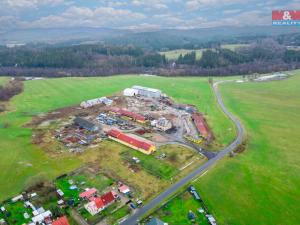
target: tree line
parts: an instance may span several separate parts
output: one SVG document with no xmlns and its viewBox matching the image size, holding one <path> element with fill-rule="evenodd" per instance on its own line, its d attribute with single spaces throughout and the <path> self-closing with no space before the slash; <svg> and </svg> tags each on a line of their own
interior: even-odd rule
<svg viewBox="0 0 300 225">
<path fill-rule="evenodd" d="M 166 61 L 165 57 L 155 52 L 147 52 L 140 48 L 129 46 L 114 46 L 92 45 L 77 45 L 79 46 L 56 47 L 48 47 L 44 48 L 34 47 L 8 48 L 0 48 L 0 67 L 13 67 L 36 68 L 95 68 L 100 67 L 123 66 L 143 66 L 148 67 L 165 65 Z"/>
<path fill-rule="evenodd" d="M 28 47 L 8 48 L 4 47 L 0 48 L 0 75 L 23 76 L 46 76 L 50 77 L 69 76 L 98 76 L 128 73 L 155 73 L 163 75 L 193 75 L 197 74 L 207 75 L 211 75 L 244 74 L 255 72 L 269 72 L 281 70 L 299 68 L 300 58 L 300 51 L 288 49 L 283 45 L 272 39 L 263 39 L 255 42 L 249 46 L 239 48 L 235 50 L 225 49 L 219 46 L 212 48 L 203 51 L 201 59 L 197 59 L 195 51 L 180 56 L 175 60 L 167 60 L 165 56 L 153 51 L 132 46 L 110 46 L 98 44 L 55 47 Z"/>
<path fill-rule="evenodd" d="M 242 47 L 234 51 L 233 50 L 220 48 L 210 49 L 203 51 L 201 59 L 197 60 L 195 50 L 185 55 L 180 55 L 176 62 L 181 65 L 187 64 L 188 65 L 195 65 L 204 68 L 217 68 L 226 67 L 232 65 L 236 65 L 249 63 L 257 61 L 264 62 L 272 61 L 277 60 L 281 61 L 285 63 L 300 62 L 300 51 L 294 50 L 287 50 L 285 46 L 279 44 L 272 40 L 269 39 L 256 43 L 246 47 Z"/>
</svg>

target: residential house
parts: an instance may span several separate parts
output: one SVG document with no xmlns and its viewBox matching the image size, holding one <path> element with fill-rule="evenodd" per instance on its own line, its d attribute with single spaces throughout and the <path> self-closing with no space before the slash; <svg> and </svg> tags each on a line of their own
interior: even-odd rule
<svg viewBox="0 0 300 225">
<path fill-rule="evenodd" d="M 88 199 L 92 197 L 97 194 L 97 189 L 93 188 L 89 189 L 87 189 L 83 192 L 79 194 L 80 199 L 81 198 Z"/>
<path fill-rule="evenodd" d="M 117 195 L 115 192 L 111 191 L 105 194 L 100 197 L 96 197 L 94 198 L 88 203 L 84 206 L 87 211 L 92 215 L 95 215 L 100 212 L 113 203 L 117 199 Z"/>
<path fill-rule="evenodd" d="M 63 216 L 57 219 L 52 222 L 52 225 L 69 225 L 69 223 L 66 216 Z"/>
<path fill-rule="evenodd" d="M 126 194 L 130 194 L 130 190 L 129 187 L 123 184 L 120 184 L 118 188 L 118 191 L 121 193 Z"/>
</svg>

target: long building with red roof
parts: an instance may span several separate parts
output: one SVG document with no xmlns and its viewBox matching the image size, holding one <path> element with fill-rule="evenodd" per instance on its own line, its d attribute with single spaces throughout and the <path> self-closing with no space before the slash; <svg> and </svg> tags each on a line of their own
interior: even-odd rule
<svg viewBox="0 0 300 225">
<path fill-rule="evenodd" d="M 109 131 L 108 130 L 107 134 L 109 138 L 125 145 L 142 152 L 142 153 L 149 154 L 153 153 L 156 149 L 157 148 L 153 145 L 144 141 L 140 140 L 139 139 L 132 136 L 130 136 L 127 134 L 125 134 L 115 129 L 113 129 Z"/>
<path fill-rule="evenodd" d="M 110 111 L 120 115 L 123 116 L 128 117 L 139 122 L 144 123 L 145 123 L 146 119 L 145 117 L 139 114 L 126 110 L 126 109 L 125 109 L 114 108 L 110 109 Z"/>
<path fill-rule="evenodd" d="M 209 130 L 203 117 L 200 113 L 193 113 L 192 115 L 192 119 L 194 122 L 197 129 L 201 136 L 205 137 L 203 138 L 208 138 L 210 134 Z"/>
</svg>

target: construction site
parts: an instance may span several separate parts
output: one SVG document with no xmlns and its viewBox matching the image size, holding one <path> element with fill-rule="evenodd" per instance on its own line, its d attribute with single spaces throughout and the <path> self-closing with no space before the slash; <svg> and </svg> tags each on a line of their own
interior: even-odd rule
<svg viewBox="0 0 300 225">
<path fill-rule="evenodd" d="M 164 145 L 171 144 L 178 144 L 185 145 L 196 150 L 201 151 L 212 140 L 212 134 L 207 124 L 203 115 L 199 112 L 195 106 L 191 105 L 178 104 L 159 90 L 138 86 L 134 86 L 124 90 L 118 94 L 84 101 L 78 106 L 69 108 L 60 113 L 49 114 L 46 118 L 39 118 L 44 124 L 46 119 L 57 124 L 51 132 L 54 138 L 71 152 L 81 152 L 88 147 L 96 145 L 104 139 L 108 139 L 119 143 L 146 154 L 151 154 Z"/>
</svg>

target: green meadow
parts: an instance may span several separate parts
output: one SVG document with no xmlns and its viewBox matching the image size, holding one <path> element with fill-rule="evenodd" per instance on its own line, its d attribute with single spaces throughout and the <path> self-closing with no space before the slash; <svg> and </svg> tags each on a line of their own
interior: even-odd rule
<svg viewBox="0 0 300 225">
<path fill-rule="evenodd" d="M 300 131 L 300 73 L 298 70 L 295 76 L 285 80 L 259 83 L 255 82 L 247 83 L 228 83 L 220 86 L 225 104 L 243 123 L 247 131 L 247 147 L 244 152 L 234 157 L 224 159 L 197 180 L 195 185 L 219 223 L 232 225 L 236 224 L 263 225 L 268 224 L 289 225 L 299 224 L 300 218 L 300 141 L 299 137 Z"/>
<path fill-rule="evenodd" d="M 244 47 L 246 47 L 250 45 L 248 44 L 225 44 L 221 45 L 221 48 L 228 49 L 234 51 L 239 48 Z"/>
<path fill-rule="evenodd" d="M 194 224 L 209 225 L 209 222 L 203 213 L 201 213 L 197 210 L 202 209 L 202 207 L 201 203 L 197 200 L 195 200 L 193 196 L 187 191 L 182 194 L 176 197 L 168 202 L 155 212 L 153 216 L 160 218 L 162 221 L 171 225 L 184 224 L 185 225 Z M 193 221 L 188 218 L 188 215 L 190 211 L 195 215 L 195 220 Z"/>
<path fill-rule="evenodd" d="M 79 104 L 82 100 L 108 95 L 122 91 L 125 88 L 136 84 L 160 89 L 179 102 L 194 104 L 206 115 L 209 125 L 213 130 L 215 137 L 213 148 L 219 148 L 227 144 L 232 141 L 235 135 L 234 126 L 225 116 L 220 110 L 215 102 L 215 98 L 206 78 L 170 78 L 156 77 L 134 76 L 113 76 L 115 77 L 95 78 L 67 78 L 34 80 L 24 82 L 24 92 L 12 98 L 9 104 L 10 111 L 5 113 L 0 114 L 0 139 L 1 143 L 0 154 L 0 177 L 1 181 L 0 190 L 0 201 L 17 194 L 24 188 L 39 180 L 51 180 L 60 175 L 78 168 L 83 163 L 74 155 L 68 155 L 57 158 L 52 158 L 37 146 L 31 143 L 33 133 L 31 129 L 24 126 L 27 123 L 36 115 L 67 106 Z"/>
<path fill-rule="evenodd" d="M 161 55 L 165 55 L 168 60 L 177 60 L 181 53 L 182 57 L 183 56 L 194 51 L 196 52 L 196 59 L 199 60 L 201 59 L 203 50 L 206 50 L 204 49 L 191 50 L 187 49 L 176 49 L 178 50 L 173 50 L 164 52 L 160 52 Z"/>
<path fill-rule="evenodd" d="M 173 50 L 160 52 L 161 55 L 165 55 L 168 61 L 169 60 L 177 60 L 180 55 L 180 54 L 184 56 L 185 55 L 194 51 L 196 52 L 196 59 L 199 60 L 201 59 L 203 51 L 207 50 L 205 49 L 197 49 L 193 50 L 189 49 L 175 49 L 177 50 Z M 225 44 L 220 46 L 222 47 L 220 48 L 228 49 L 234 51 L 238 48 L 243 47 L 249 46 L 246 44 Z"/>
</svg>

